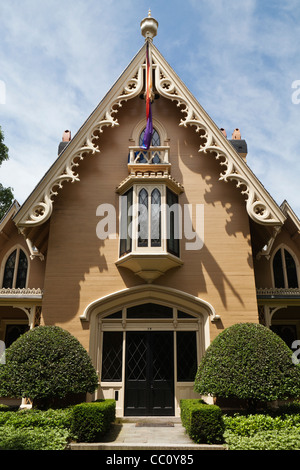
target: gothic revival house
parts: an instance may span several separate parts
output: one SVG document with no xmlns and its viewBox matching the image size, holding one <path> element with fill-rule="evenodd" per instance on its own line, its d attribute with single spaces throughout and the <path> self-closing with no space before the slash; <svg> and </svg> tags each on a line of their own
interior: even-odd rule
<svg viewBox="0 0 300 470">
<path fill-rule="evenodd" d="M 179 399 L 194 397 L 193 382 L 198 362 L 211 341 L 226 327 L 239 322 L 260 322 L 273 329 L 290 344 L 300 336 L 300 222 L 286 201 L 279 207 L 251 170 L 246 161 L 247 146 L 237 130 L 230 139 L 215 124 L 169 65 L 153 43 L 158 24 L 150 15 L 140 23 L 145 42 L 121 76 L 72 139 L 66 132 L 56 160 L 22 206 L 15 202 L 0 223 L 0 338 L 8 347 L 22 332 L 37 325 L 57 325 L 73 334 L 88 351 L 99 375 L 99 387 L 94 398 L 106 397 L 117 399 L 117 416 L 142 415 L 179 415 Z"/>
</svg>

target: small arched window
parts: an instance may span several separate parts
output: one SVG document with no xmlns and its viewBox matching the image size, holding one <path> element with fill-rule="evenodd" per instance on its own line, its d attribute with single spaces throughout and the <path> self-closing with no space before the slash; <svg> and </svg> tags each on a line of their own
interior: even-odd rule
<svg viewBox="0 0 300 470">
<path fill-rule="evenodd" d="M 151 145 L 153 147 L 157 147 L 161 146 L 161 141 L 160 136 L 156 129 L 154 127 L 152 136 Z M 160 151 L 154 151 L 152 152 L 151 153 L 151 163 L 156 164 L 161 163 L 161 158 Z M 148 158 L 147 152 L 140 152 L 139 155 L 139 163 L 150 163 L 149 160 L 149 156 Z M 144 138 L 145 130 L 145 128 L 141 133 L 139 139 L 139 146 L 142 147 Z"/>
<path fill-rule="evenodd" d="M 28 263 L 27 257 L 23 250 L 17 247 L 9 256 L 6 261 L 4 269 L 2 287 L 5 288 L 25 288 L 26 286 Z"/>
<path fill-rule="evenodd" d="M 297 269 L 295 261 L 293 257 L 289 251 L 282 247 L 276 252 L 276 253 L 273 259 L 273 265 L 274 287 L 277 288 L 299 288 Z"/>
<path fill-rule="evenodd" d="M 152 137 L 151 146 L 156 147 L 160 146 L 161 144 L 160 136 L 156 129 L 154 127 Z M 139 145 L 142 146 L 145 132 L 145 128 L 140 135 L 139 140 Z"/>
</svg>

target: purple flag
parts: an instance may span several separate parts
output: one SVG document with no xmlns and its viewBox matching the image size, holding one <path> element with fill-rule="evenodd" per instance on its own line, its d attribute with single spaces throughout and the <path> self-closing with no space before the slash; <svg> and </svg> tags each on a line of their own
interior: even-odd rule
<svg viewBox="0 0 300 470">
<path fill-rule="evenodd" d="M 147 121 L 147 123 L 143 139 L 142 149 L 148 150 L 151 144 L 152 139 L 153 129 L 152 116 L 151 103 L 149 103 L 149 113 Z"/>
</svg>

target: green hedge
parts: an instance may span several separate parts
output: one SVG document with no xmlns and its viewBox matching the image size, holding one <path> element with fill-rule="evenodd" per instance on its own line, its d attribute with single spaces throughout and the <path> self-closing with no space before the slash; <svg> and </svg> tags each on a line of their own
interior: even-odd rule
<svg viewBox="0 0 300 470">
<path fill-rule="evenodd" d="M 225 440 L 229 450 L 300 450 L 300 417 L 298 405 L 292 405 L 281 408 L 271 414 L 259 414 L 246 416 L 237 414 L 234 416 L 223 416 L 226 430 L 224 434 Z"/>
<path fill-rule="evenodd" d="M 181 421 L 191 439 L 198 443 L 219 444 L 224 442 L 223 434 L 225 429 L 221 409 L 215 405 L 209 405 L 200 399 L 186 399 L 180 401 L 181 413 Z"/>
<path fill-rule="evenodd" d="M 116 402 L 112 399 L 105 400 L 100 400 L 95 402 L 79 404 L 73 407 L 71 427 L 71 436 L 79 442 L 96 442 L 106 434 L 110 428 L 111 424 L 115 419 L 115 414 Z"/>
<path fill-rule="evenodd" d="M 0 412 L 0 450 L 65 450 L 70 439 L 70 430 L 72 410 L 71 408 L 63 410 L 48 410 L 44 412 L 36 410 L 27 410 L 11 411 L 9 410 Z"/>
<path fill-rule="evenodd" d="M 35 428 L 17 428 L 7 425 L 0 428 L 0 450 L 57 450 L 65 450 L 69 437 L 69 433 L 67 429 L 53 428 L 41 428 L 37 427 Z"/>
</svg>

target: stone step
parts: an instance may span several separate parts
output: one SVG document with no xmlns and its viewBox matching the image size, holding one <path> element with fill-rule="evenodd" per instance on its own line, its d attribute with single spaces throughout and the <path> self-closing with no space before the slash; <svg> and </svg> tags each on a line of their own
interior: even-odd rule
<svg viewBox="0 0 300 470">
<path fill-rule="evenodd" d="M 226 447 L 222 445 L 212 444 L 213 445 L 203 444 L 183 444 L 177 443 L 171 444 L 137 443 L 123 443 L 117 442 L 115 443 L 112 442 L 108 443 L 73 443 L 69 445 L 70 450 L 103 450 L 107 451 L 110 450 L 115 451 L 120 450 L 126 451 L 130 450 L 145 451 L 154 450 L 159 452 L 162 451 L 193 451 L 214 450 L 212 451 L 221 450 L 226 450 Z"/>
</svg>

